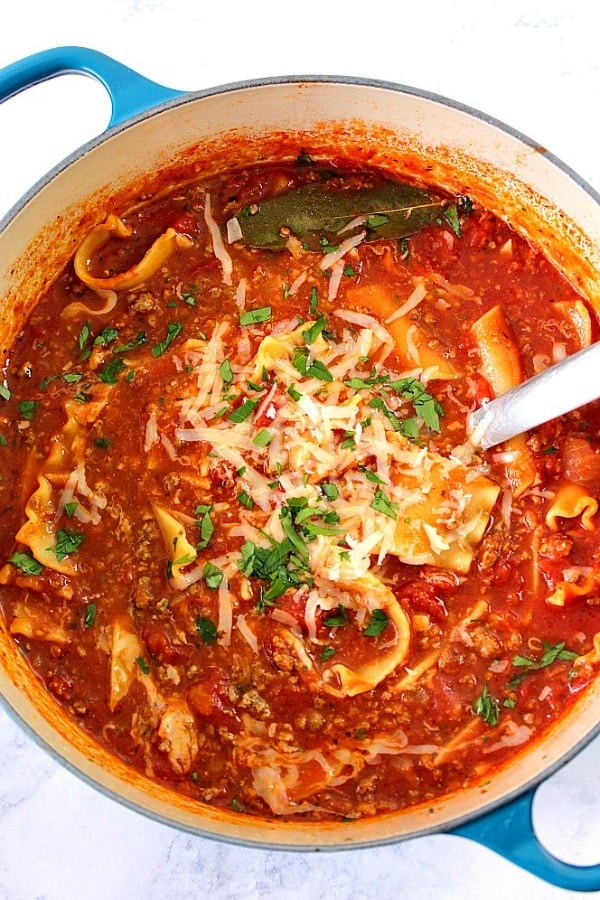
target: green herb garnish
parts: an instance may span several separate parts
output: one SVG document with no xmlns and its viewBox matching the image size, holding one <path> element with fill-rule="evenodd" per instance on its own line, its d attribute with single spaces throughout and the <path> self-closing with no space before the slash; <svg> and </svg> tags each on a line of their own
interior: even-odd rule
<svg viewBox="0 0 600 900">
<path fill-rule="evenodd" d="M 478 715 L 483 718 L 486 723 L 492 726 L 496 726 L 500 718 L 500 709 L 498 700 L 490 696 L 487 684 L 483 688 L 481 695 L 475 701 L 473 705 L 473 711 Z"/>
<path fill-rule="evenodd" d="M 46 549 L 55 553 L 58 561 L 61 561 L 71 554 L 77 551 L 84 539 L 84 534 L 79 532 L 72 532 L 65 529 L 59 529 L 57 533 L 57 541 L 54 546 Z"/>
<path fill-rule="evenodd" d="M 98 374 L 99 379 L 108 384 L 117 384 L 118 376 L 125 368 L 125 363 L 120 359 L 112 359 Z"/>
<path fill-rule="evenodd" d="M 369 637 L 377 637 L 384 631 L 388 624 L 389 619 L 386 613 L 380 609 L 373 609 L 370 620 L 367 626 L 363 631 L 363 635 Z"/>
<path fill-rule="evenodd" d="M 117 338 L 119 331 L 114 327 L 109 325 L 102 330 L 94 339 L 93 344 L 95 346 L 106 346 Z"/>
<path fill-rule="evenodd" d="M 272 306 L 266 306 L 251 310 L 247 310 L 240 314 L 239 323 L 242 326 L 263 323 L 269 321 L 272 315 Z"/>
<path fill-rule="evenodd" d="M 399 507 L 398 503 L 391 501 L 389 497 L 379 488 L 376 488 L 370 507 L 374 510 L 383 514 L 394 520 L 397 520 L 397 511 Z"/>
<path fill-rule="evenodd" d="M 259 430 L 253 439 L 253 444 L 259 447 L 266 447 L 273 440 L 273 434 L 266 428 L 262 428 L 264 429 Z"/>
<path fill-rule="evenodd" d="M 225 359 L 221 364 L 219 368 L 219 372 L 224 383 L 228 385 L 233 381 L 233 373 L 229 359 Z"/>
<path fill-rule="evenodd" d="M 221 570 L 211 562 L 207 562 L 204 566 L 203 571 L 203 578 L 207 586 L 211 589 L 216 590 L 222 582 L 224 576 Z"/>
<path fill-rule="evenodd" d="M 198 617 L 196 620 L 196 629 L 204 644 L 213 644 L 216 642 L 218 635 L 217 625 L 210 619 L 205 617 Z"/>
<path fill-rule="evenodd" d="M 517 687 L 528 674 L 547 667 L 558 661 L 572 661 L 577 658 L 578 654 L 570 650 L 566 649 L 566 642 L 562 641 L 552 645 L 542 641 L 543 653 L 539 660 L 517 654 L 513 658 L 512 663 L 516 668 L 520 668 L 525 671 L 517 675 L 509 682 L 509 686 L 513 688 Z"/>
<path fill-rule="evenodd" d="M 337 614 L 330 617 L 324 620 L 324 625 L 328 627 L 345 627 L 349 622 L 346 609 L 343 605 L 339 604 L 337 608 Z"/>
<path fill-rule="evenodd" d="M 306 377 L 313 377 L 325 382 L 333 382 L 333 375 L 321 361 L 316 359 L 310 360 L 308 348 L 303 348 L 295 348 L 293 356 L 292 363 L 299 373 Z"/>
<path fill-rule="evenodd" d="M 120 354 L 128 352 L 141 346 L 147 342 L 147 334 L 143 331 L 139 331 L 135 339 L 125 344 L 120 345 L 113 347 L 113 353 Z"/>
<path fill-rule="evenodd" d="M 147 676 L 150 672 L 150 668 L 146 660 L 142 657 L 137 657 L 136 661 L 140 668 L 142 672 Z"/>
<path fill-rule="evenodd" d="M 194 514 L 197 518 L 195 523 L 200 531 L 200 540 L 196 545 L 196 550 L 200 551 L 207 547 L 214 533 L 214 525 L 211 518 L 212 505 L 200 504 L 194 509 Z"/>
<path fill-rule="evenodd" d="M 154 346 L 152 348 L 152 355 L 156 358 L 162 355 L 181 332 L 183 328 L 183 323 L 179 322 L 168 323 L 167 329 L 167 333 L 164 339 Z"/>
<path fill-rule="evenodd" d="M 38 406 L 39 405 L 37 401 L 29 401 L 25 400 L 19 402 L 19 410 L 21 418 L 27 420 L 31 421 L 34 417 Z"/>
<path fill-rule="evenodd" d="M 34 576 L 41 574 L 44 567 L 28 553 L 24 552 L 16 552 L 9 558 L 9 562 L 26 574 Z"/>
<path fill-rule="evenodd" d="M 243 422 L 251 416 L 258 404 L 258 400 L 252 400 L 246 397 L 241 404 L 233 410 L 230 413 L 227 418 L 230 421 L 237 424 Z"/>
</svg>

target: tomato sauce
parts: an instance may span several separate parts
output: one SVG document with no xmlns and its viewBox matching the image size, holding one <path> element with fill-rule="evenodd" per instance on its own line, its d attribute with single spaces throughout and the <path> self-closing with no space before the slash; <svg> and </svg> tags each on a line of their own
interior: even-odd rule
<svg viewBox="0 0 600 900">
<path fill-rule="evenodd" d="M 390 211 L 355 209 L 357 223 L 315 246 L 281 220 L 282 247 L 252 246 L 243 227 L 272 198 L 291 197 L 302 185 L 328 185 L 340 191 L 376 190 L 390 175 L 302 158 L 303 165 L 264 166 L 180 186 L 121 213 L 122 234 L 111 230 L 68 265 L 41 300 L 16 343 L 6 372 L 0 420 L 0 605 L 15 640 L 56 701 L 90 735 L 134 768 L 192 798 L 258 816 L 363 817 L 431 801 L 468 784 L 485 781 L 556 722 L 595 678 L 600 660 L 600 573 L 596 510 L 600 487 L 599 406 L 591 405 L 541 427 L 518 442 L 483 452 L 469 440 L 468 414 L 494 396 L 494 372 L 520 381 L 597 338 L 596 312 L 536 249 L 502 221 L 465 199 L 427 194 L 436 214 L 401 236 L 374 236 Z M 494 332 L 492 375 L 481 362 L 488 347 L 475 326 L 490 312 L 501 317 L 507 333 Z M 134 274 L 163 234 L 171 241 L 164 257 Z"/>
</svg>

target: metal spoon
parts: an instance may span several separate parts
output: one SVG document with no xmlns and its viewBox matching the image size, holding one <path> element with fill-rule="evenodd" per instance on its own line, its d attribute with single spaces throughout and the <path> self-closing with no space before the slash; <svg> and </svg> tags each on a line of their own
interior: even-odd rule
<svg viewBox="0 0 600 900">
<path fill-rule="evenodd" d="M 468 427 L 471 442 L 485 450 L 565 413 L 580 407 L 600 397 L 600 341 L 568 357 L 484 405 L 469 416 Z"/>
</svg>

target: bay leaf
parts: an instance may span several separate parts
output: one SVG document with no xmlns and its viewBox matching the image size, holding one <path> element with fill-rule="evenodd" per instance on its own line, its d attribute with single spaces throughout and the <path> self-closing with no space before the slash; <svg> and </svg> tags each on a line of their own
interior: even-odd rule
<svg viewBox="0 0 600 900">
<path fill-rule="evenodd" d="M 445 203 L 421 188 L 400 182 L 381 181 L 370 187 L 343 187 L 331 180 L 323 182 L 312 182 L 261 202 L 256 213 L 237 215 L 242 234 L 241 241 L 250 247 L 280 249 L 284 247 L 290 233 L 310 249 L 315 250 L 334 245 L 362 230 L 366 231 L 365 241 L 374 241 L 382 238 L 397 239 L 406 237 L 423 228 L 443 211 Z M 360 221 L 347 228 L 359 216 Z"/>
</svg>

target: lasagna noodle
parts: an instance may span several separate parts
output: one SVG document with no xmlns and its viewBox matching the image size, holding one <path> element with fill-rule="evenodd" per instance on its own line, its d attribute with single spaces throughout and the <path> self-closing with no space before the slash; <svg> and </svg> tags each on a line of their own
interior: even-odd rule
<svg viewBox="0 0 600 900">
<path fill-rule="evenodd" d="M 409 318 L 409 315 L 395 316 L 400 304 L 392 289 L 382 284 L 365 284 L 346 291 L 346 299 L 351 307 L 364 309 L 377 315 L 381 320 L 387 322 L 386 326 L 393 338 L 396 352 L 408 369 L 418 368 L 429 371 L 431 379 L 454 380 L 462 373 L 452 360 L 448 349 L 442 347 L 439 341 L 432 335 L 427 334 Z"/>
<path fill-rule="evenodd" d="M 570 519 L 580 517 L 582 526 L 588 530 L 595 530 L 594 517 L 598 509 L 598 500 L 592 496 L 587 488 L 575 483 L 564 483 L 558 490 L 546 514 L 545 520 L 547 525 L 554 531 L 558 531 L 559 525 L 558 520 L 562 518 Z"/>
<path fill-rule="evenodd" d="M 503 310 L 500 306 L 494 306 L 472 324 L 471 331 L 481 358 L 481 372 L 496 397 L 517 386 L 523 379 L 523 368 L 520 354 L 515 336 Z M 506 472 L 514 497 L 519 497 L 534 484 L 537 474 L 535 464 L 524 435 L 519 435 L 506 442 L 507 457 Z"/>
<path fill-rule="evenodd" d="M 124 272 L 109 277 L 94 277 L 89 270 L 90 261 L 94 254 L 112 238 L 129 238 L 132 234 L 132 228 L 128 226 L 116 215 L 110 213 L 105 222 L 94 227 L 83 240 L 74 256 L 74 268 L 79 279 L 87 286 L 95 290 L 130 290 L 148 281 L 177 249 L 189 249 L 193 243 L 190 238 L 179 233 L 174 228 L 169 228 L 158 237 L 140 261 Z"/>
</svg>

